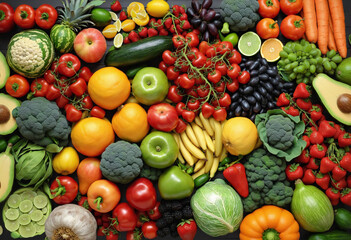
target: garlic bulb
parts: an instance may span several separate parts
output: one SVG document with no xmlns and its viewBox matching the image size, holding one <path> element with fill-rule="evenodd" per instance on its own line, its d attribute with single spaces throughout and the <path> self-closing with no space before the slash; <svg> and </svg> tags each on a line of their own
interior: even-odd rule
<svg viewBox="0 0 351 240">
<path fill-rule="evenodd" d="M 57 207 L 52 211 L 45 223 L 45 232 L 47 237 L 51 240 L 61 240 L 65 239 L 70 240 L 96 240 L 97 238 L 96 234 L 97 228 L 97 224 L 95 219 L 91 212 L 84 208 L 78 205 L 72 204 L 66 204 Z"/>
</svg>

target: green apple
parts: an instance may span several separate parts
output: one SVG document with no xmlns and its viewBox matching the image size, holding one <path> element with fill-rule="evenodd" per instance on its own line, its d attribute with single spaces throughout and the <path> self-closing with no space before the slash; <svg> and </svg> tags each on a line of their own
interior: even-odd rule
<svg viewBox="0 0 351 240">
<path fill-rule="evenodd" d="M 168 93 L 168 79 L 165 73 L 161 70 L 157 68 L 153 67 L 145 67 L 138 71 L 134 78 L 132 82 L 132 92 L 136 99 L 141 103 L 146 105 L 150 105 L 161 102 L 165 99 Z"/>
<path fill-rule="evenodd" d="M 172 165 L 175 161 L 179 152 L 178 146 L 172 134 L 164 132 L 158 131 L 154 131 L 147 135 L 143 140 L 140 146 L 141 151 L 142 155 L 142 158 L 146 164 L 152 167 L 160 169 L 168 167 Z"/>
<path fill-rule="evenodd" d="M 169 168 L 159 177 L 158 186 L 161 197 L 166 200 L 181 199 L 185 198 L 191 195 L 194 189 L 194 182 L 191 176 L 188 174 L 184 172 L 177 166 L 173 166 Z"/>
</svg>

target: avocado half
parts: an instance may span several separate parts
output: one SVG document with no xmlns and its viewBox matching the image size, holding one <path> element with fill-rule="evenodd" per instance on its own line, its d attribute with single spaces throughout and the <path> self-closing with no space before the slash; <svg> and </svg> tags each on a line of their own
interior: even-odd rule
<svg viewBox="0 0 351 240">
<path fill-rule="evenodd" d="M 12 146 L 9 145 L 6 150 L 6 151 L 0 154 L 0 160 L 1 164 L 0 173 L 0 202 L 3 202 L 11 192 L 14 180 L 15 165 L 15 161 L 13 157 L 10 153 L 10 150 Z"/>
<path fill-rule="evenodd" d="M 15 119 L 12 115 L 12 110 L 17 107 L 21 105 L 20 101 L 7 94 L 1 93 L 0 94 L 0 135 L 6 135 L 10 134 L 16 130 L 17 128 L 17 124 Z"/>
<path fill-rule="evenodd" d="M 337 103 L 340 96 L 347 94 L 351 95 L 351 86 L 347 84 L 337 81 L 324 74 L 318 74 L 314 79 L 312 84 L 314 88 L 319 96 L 323 104 L 328 111 L 330 115 L 340 122 L 346 125 L 351 126 L 351 112 L 342 112 Z M 351 106 L 348 105 L 349 109 Z"/>
<path fill-rule="evenodd" d="M 7 63 L 5 56 L 0 52 L 0 89 L 2 89 L 5 85 L 7 80 L 10 75 L 10 69 Z"/>
</svg>

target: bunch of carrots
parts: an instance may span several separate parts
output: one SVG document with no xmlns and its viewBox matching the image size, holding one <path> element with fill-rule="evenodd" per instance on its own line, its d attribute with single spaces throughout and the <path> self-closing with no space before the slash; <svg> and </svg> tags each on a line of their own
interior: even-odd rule
<svg viewBox="0 0 351 240">
<path fill-rule="evenodd" d="M 318 43 L 319 48 L 323 54 L 327 53 L 328 49 L 338 51 L 340 55 L 344 58 L 346 58 L 347 54 L 346 36 L 345 27 L 345 18 L 342 0 L 303 0 L 303 12 L 306 29 L 306 37 L 309 42 Z"/>
</svg>

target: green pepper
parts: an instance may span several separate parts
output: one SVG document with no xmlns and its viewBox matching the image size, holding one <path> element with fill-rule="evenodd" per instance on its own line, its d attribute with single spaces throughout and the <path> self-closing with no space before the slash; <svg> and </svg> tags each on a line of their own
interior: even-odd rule
<svg viewBox="0 0 351 240">
<path fill-rule="evenodd" d="M 181 199 L 188 197 L 191 195 L 194 189 L 194 182 L 191 176 L 185 172 L 183 172 L 180 168 L 176 166 L 172 166 L 162 173 L 162 174 L 159 178 L 158 187 L 161 197 L 166 200 Z"/>
<path fill-rule="evenodd" d="M 197 177 L 194 181 L 195 187 L 198 188 L 205 184 L 210 178 L 210 177 L 209 173 L 204 173 L 206 174 L 203 174 Z"/>
<path fill-rule="evenodd" d="M 0 153 L 5 151 L 7 147 L 7 143 L 5 139 L 0 139 Z"/>
<path fill-rule="evenodd" d="M 11 137 L 8 141 L 8 143 L 12 143 L 13 145 L 17 143 L 21 138 L 19 135 L 15 135 L 11 136 Z"/>
<path fill-rule="evenodd" d="M 238 35 L 235 33 L 231 33 L 227 35 L 222 41 L 227 41 L 232 43 L 234 47 L 235 46 L 236 46 L 238 42 Z"/>
</svg>

